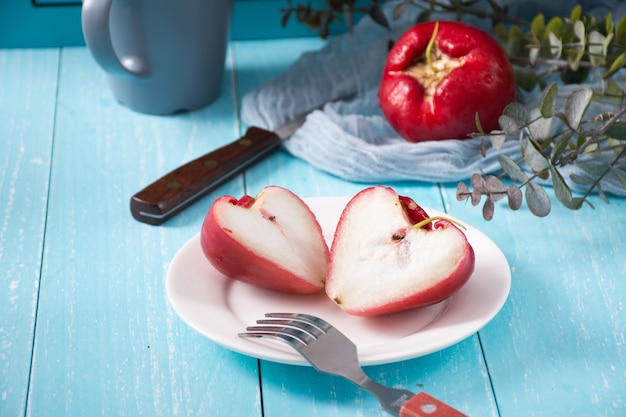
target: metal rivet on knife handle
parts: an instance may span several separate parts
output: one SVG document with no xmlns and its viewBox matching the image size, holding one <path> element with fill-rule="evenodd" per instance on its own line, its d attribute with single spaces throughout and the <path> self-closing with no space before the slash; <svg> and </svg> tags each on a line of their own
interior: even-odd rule
<svg viewBox="0 0 626 417">
<path fill-rule="evenodd" d="M 276 133 L 255 127 L 250 127 L 243 137 L 196 159 L 172 171 L 135 194 L 130 201 L 131 213 L 136 220 L 149 224 L 156 225 L 161 224 L 224 182 L 240 172 L 257 160 L 265 156 L 279 146 L 281 139 Z"/>
</svg>

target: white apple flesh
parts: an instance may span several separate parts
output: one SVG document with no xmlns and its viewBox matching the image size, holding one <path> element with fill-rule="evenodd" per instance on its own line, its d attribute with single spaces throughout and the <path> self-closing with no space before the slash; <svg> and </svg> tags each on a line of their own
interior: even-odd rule
<svg viewBox="0 0 626 417">
<path fill-rule="evenodd" d="M 220 197 L 212 205 L 205 218 L 201 232 L 201 245 L 206 258 L 216 269 L 227 277 L 281 292 L 300 294 L 308 294 L 320 291 L 324 286 L 328 263 L 329 251 L 320 226 L 315 216 L 303 200 L 290 191 L 278 186 L 269 186 L 262 189 L 256 197 L 245 196 L 238 200 L 229 196 Z"/>
<path fill-rule="evenodd" d="M 474 252 L 465 235 L 454 223 L 444 219 L 426 223 L 424 227 L 414 227 L 421 220 L 426 220 L 427 213 L 409 197 L 401 197 L 392 188 L 377 186 L 364 189 L 347 204 L 340 218 L 331 247 L 326 289 L 327 296 L 348 313 L 360 316 L 374 316 L 399 312 L 426 306 L 442 301 L 457 291 L 467 282 L 474 270 Z"/>
</svg>

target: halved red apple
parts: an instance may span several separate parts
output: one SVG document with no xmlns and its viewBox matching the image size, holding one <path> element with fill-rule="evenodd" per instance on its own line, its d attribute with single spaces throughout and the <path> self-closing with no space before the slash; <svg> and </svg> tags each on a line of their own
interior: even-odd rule
<svg viewBox="0 0 626 417">
<path fill-rule="evenodd" d="M 380 186 L 365 188 L 352 198 L 343 211 L 336 230 L 330 252 L 329 269 L 325 287 L 328 297 L 348 313 L 360 316 L 373 316 L 404 311 L 437 303 L 449 297 L 463 286 L 473 273 L 475 262 L 474 252 L 464 233 L 451 221 L 438 218 L 429 219 L 427 213 L 409 197 L 399 196 L 392 188 Z"/>
<path fill-rule="evenodd" d="M 324 286 L 328 263 L 329 250 L 316 217 L 302 199 L 287 189 L 276 186 L 267 186 L 261 190 L 256 197 L 245 196 L 238 200 L 229 196 L 220 197 L 213 203 L 205 218 L 201 232 L 201 247 L 208 261 L 219 271 L 227 277 L 270 289 L 289 293 L 306 294 L 319 292 Z"/>
</svg>

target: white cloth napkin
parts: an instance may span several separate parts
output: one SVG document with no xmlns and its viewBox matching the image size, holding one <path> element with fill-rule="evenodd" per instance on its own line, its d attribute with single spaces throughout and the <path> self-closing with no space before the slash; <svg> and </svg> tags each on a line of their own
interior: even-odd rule
<svg viewBox="0 0 626 417">
<path fill-rule="evenodd" d="M 244 96 L 242 104 L 242 118 L 246 124 L 273 129 L 292 119 L 324 104 L 323 109 L 312 112 L 304 124 L 284 145 L 289 152 L 318 168 L 345 179 L 362 182 L 382 182 L 404 180 L 439 182 L 466 181 L 474 172 L 493 173 L 500 171 L 497 155 L 505 154 L 515 159 L 520 158 L 519 143 L 515 140 L 508 139 L 499 151 L 487 148 L 487 157 L 480 155 L 481 138 L 414 143 L 410 143 L 401 138 L 384 119 L 378 105 L 377 92 L 390 40 L 398 38 L 415 20 L 420 9 L 410 7 L 397 22 L 390 18 L 395 2 L 389 2 L 383 7 L 393 28 L 390 32 L 367 17 L 362 18 L 350 33 L 332 38 L 320 50 L 305 53 L 282 74 Z M 625 187 L 621 186 L 614 175 L 603 182 L 603 189 L 610 193 L 626 195 Z M 604 13 L 607 7 L 618 8 L 618 1 L 592 2 L 595 9 Z M 541 98 L 541 92 L 528 96 L 528 107 L 537 106 Z M 525 11 L 532 11 L 532 2 L 511 1 L 511 10 L 523 2 Z M 569 13 L 575 2 L 560 2 L 561 13 Z M 469 23 L 487 29 L 488 22 L 476 19 L 465 19 Z M 585 176 L 581 170 L 573 166 L 563 172 L 567 180 L 572 172 Z M 577 86 L 560 86 L 561 100 Z M 577 185 L 568 180 L 572 190 L 582 191 Z M 457 17 L 440 15 L 440 19 Z"/>
</svg>

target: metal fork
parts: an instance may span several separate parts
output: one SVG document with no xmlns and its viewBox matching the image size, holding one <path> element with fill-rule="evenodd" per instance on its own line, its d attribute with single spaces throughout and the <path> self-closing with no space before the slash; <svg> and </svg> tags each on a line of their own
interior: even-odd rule
<svg viewBox="0 0 626 417">
<path fill-rule="evenodd" d="M 363 371 L 358 361 L 357 348 L 352 341 L 329 323 L 315 316 L 306 314 L 284 313 L 267 313 L 264 319 L 257 321 L 258 326 L 249 326 L 246 332 L 239 333 L 239 337 L 246 338 L 267 338 L 278 339 L 290 345 L 312 364 L 314 368 L 321 372 L 344 377 L 365 390 L 377 397 L 383 409 L 394 416 L 405 417 L 468 417 L 425 392 L 416 393 L 406 390 L 392 388 L 378 383 L 367 376 Z"/>
</svg>

